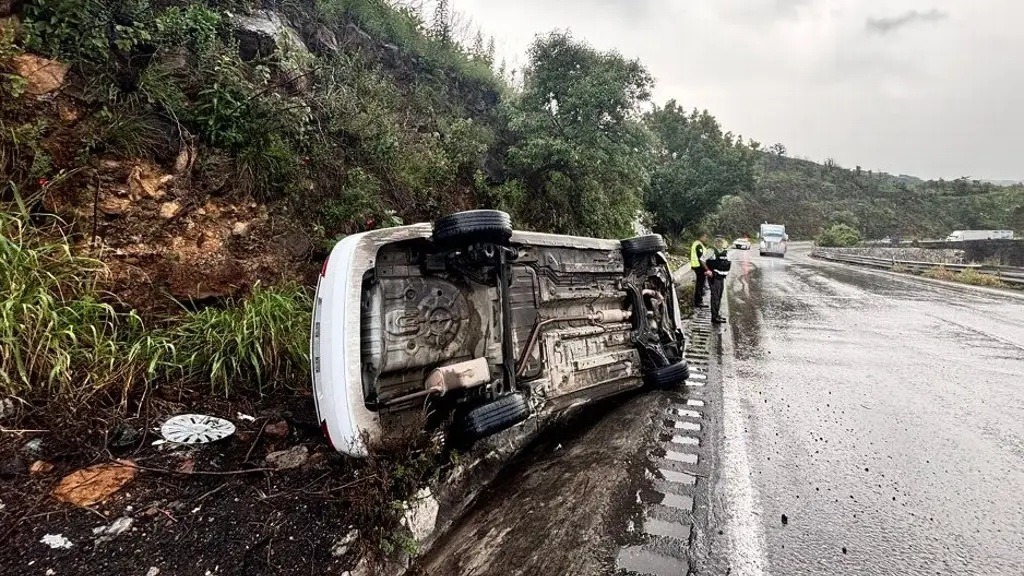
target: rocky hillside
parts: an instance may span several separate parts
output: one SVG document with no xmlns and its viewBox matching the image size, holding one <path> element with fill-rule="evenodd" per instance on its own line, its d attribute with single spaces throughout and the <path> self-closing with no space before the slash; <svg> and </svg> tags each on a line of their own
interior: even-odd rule
<svg viewBox="0 0 1024 576">
<path fill-rule="evenodd" d="M 392 225 L 407 219 L 423 219 L 485 203 L 477 186 L 495 138 L 502 85 L 483 55 L 473 55 L 449 41 L 431 39 L 418 16 L 375 1 L 289 2 L 272 11 L 244 2 L 121 2 L 42 0 L 3 4 L 2 89 L 0 160 L 6 200 L 16 193 L 74 223 L 80 241 L 101 252 L 120 295 L 132 306 L 148 308 L 176 299 L 196 302 L 237 295 L 257 281 L 271 283 L 302 276 L 314 253 L 322 253 L 335 237 L 369 227 Z"/>
</svg>

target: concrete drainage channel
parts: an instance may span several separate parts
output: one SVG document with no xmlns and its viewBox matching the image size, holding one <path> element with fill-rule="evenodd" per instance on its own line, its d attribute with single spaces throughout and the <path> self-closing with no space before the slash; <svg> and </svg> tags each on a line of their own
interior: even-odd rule
<svg viewBox="0 0 1024 576">
<path fill-rule="evenodd" d="M 650 453 L 650 466 L 646 472 L 650 489 L 637 491 L 637 500 L 643 510 L 640 518 L 630 523 L 626 530 L 634 534 L 636 543 L 620 548 L 616 561 L 617 575 L 640 574 L 655 576 L 679 576 L 696 573 L 691 551 L 695 542 L 707 540 L 706 527 L 709 483 L 713 456 L 708 425 L 711 421 L 710 404 L 714 401 L 708 388 L 712 326 L 708 308 L 696 309 L 692 321 L 686 355 L 690 368 L 690 376 L 683 391 L 672 394 L 660 412 L 652 416 L 658 429 L 657 440 Z"/>
</svg>

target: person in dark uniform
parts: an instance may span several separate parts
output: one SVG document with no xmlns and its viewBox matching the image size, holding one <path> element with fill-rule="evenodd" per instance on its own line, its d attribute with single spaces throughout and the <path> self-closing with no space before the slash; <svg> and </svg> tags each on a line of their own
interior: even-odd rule
<svg viewBox="0 0 1024 576">
<path fill-rule="evenodd" d="M 706 285 L 711 274 L 705 263 L 706 248 L 704 244 L 707 240 L 707 233 L 701 233 L 699 238 L 692 243 L 690 253 L 690 264 L 695 276 L 695 281 L 693 299 L 693 308 L 704 308 L 703 299 Z"/>
<path fill-rule="evenodd" d="M 725 323 L 726 319 L 721 314 L 720 309 L 724 286 L 731 264 L 727 255 L 728 242 L 723 236 L 717 235 L 712 245 L 705 250 L 705 263 L 707 268 L 711 273 L 709 280 L 711 299 L 711 308 L 712 322 L 718 324 Z"/>
</svg>

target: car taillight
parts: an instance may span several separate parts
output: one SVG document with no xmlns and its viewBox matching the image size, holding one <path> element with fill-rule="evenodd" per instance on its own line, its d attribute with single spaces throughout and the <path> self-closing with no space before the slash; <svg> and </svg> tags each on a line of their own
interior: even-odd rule
<svg viewBox="0 0 1024 576">
<path fill-rule="evenodd" d="M 329 259 L 329 255 L 324 261 L 321 271 L 321 277 L 325 277 L 328 265 Z"/>
<path fill-rule="evenodd" d="M 335 449 L 330 437 L 326 420 L 322 420 L 321 423 L 321 431 L 329 446 L 333 449 Z"/>
</svg>

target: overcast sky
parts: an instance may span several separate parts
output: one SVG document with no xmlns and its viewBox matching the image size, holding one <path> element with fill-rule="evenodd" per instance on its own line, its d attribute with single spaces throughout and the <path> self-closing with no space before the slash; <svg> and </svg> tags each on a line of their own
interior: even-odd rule
<svg viewBox="0 0 1024 576">
<path fill-rule="evenodd" d="M 642 61 L 657 80 L 655 99 L 660 102 L 673 98 L 688 107 L 707 108 L 727 129 L 765 143 L 784 142 L 790 154 L 821 161 L 832 156 L 842 165 L 934 178 L 1024 179 L 1024 35 L 1019 30 L 1024 17 L 1024 2 L 1009 0 L 452 0 L 452 6 L 497 40 L 499 54 L 523 64 L 527 47 L 537 33 L 566 28 L 599 49 L 613 49 Z"/>
</svg>

